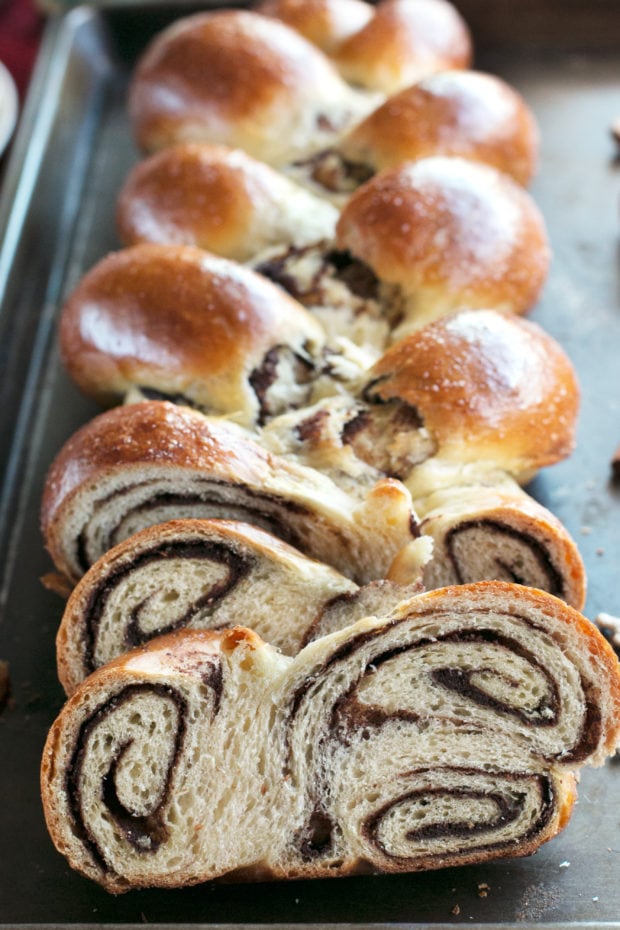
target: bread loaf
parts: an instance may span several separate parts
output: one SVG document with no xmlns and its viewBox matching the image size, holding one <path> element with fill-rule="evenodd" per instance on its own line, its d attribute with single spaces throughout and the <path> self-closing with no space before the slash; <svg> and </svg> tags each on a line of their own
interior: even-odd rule
<svg viewBox="0 0 620 930">
<path fill-rule="evenodd" d="M 536 591 L 496 582 L 446 589 L 414 597 L 384 618 L 366 619 L 311 644 L 293 659 L 286 659 L 248 630 L 179 632 L 159 639 L 97 671 L 74 693 L 52 728 L 44 751 L 41 780 L 46 819 L 54 843 L 76 869 L 113 892 L 142 887 L 188 885 L 224 875 L 234 878 L 328 877 L 369 871 L 406 872 L 530 854 L 565 826 L 575 797 L 575 774 L 586 764 L 601 764 L 617 745 L 620 726 L 620 685 L 617 659 L 595 627 L 560 601 Z"/>
</svg>

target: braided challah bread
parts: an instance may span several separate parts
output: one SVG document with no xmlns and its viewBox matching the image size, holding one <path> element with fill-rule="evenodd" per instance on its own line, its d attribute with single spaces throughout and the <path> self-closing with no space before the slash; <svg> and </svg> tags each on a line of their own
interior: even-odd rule
<svg viewBox="0 0 620 930">
<path fill-rule="evenodd" d="M 285 24 L 246 10 L 228 10 L 198 13 L 178 20 L 154 38 L 140 59 L 131 83 L 129 107 L 138 145 L 149 152 L 180 142 L 209 142 L 239 148 L 269 164 L 279 166 L 326 147 L 347 127 L 362 117 L 376 105 L 377 96 L 348 85 L 321 51 Z"/>
<path fill-rule="evenodd" d="M 255 268 L 281 285 L 314 313 L 325 327 L 329 340 L 340 334 L 377 351 L 416 328 L 460 308 L 497 308 L 523 315 L 537 299 L 548 272 L 549 250 L 543 218 L 529 194 L 508 176 L 487 165 L 460 158 L 436 156 L 382 171 L 356 190 L 344 206 L 337 225 L 335 242 L 328 251 L 323 243 L 314 246 L 273 248 L 252 261 Z"/>
<path fill-rule="evenodd" d="M 535 323 L 507 313 L 488 310 L 464 311 L 434 322 L 396 343 L 364 374 L 354 397 L 328 397 L 310 408 L 306 407 L 273 419 L 262 432 L 261 441 L 279 453 L 292 452 L 300 460 L 322 470 L 337 469 L 355 474 L 361 461 L 386 474 L 409 482 L 422 462 L 433 459 L 456 465 L 474 463 L 482 467 L 502 469 L 520 480 L 529 479 L 538 469 L 563 459 L 574 448 L 579 389 L 573 366 L 561 347 Z"/>
<path fill-rule="evenodd" d="M 267 642 L 289 655 L 296 654 L 305 643 L 328 631 L 341 628 L 378 610 L 385 611 L 421 590 L 420 580 L 401 585 L 381 579 L 361 588 L 325 564 L 311 560 L 277 538 L 247 523 L 219 520 L 179 520 L 140 531 L 102 556 L 83 577 L 69 597 L 57 637 L 58 678 L 69 695 L 88 674 L 125 652 L 160 635 L 182 628 L 215 629 L 246 623 Z"/>
<path fill-rule="evenodd" d="M 135 386 L 205 408 L 216 414 L 228 414 L 247 425 L 307 401 L 318 369 L 326 363 L 322 353 L 324 337 L 321 327 L 304 308 L 264 278 L 238 264 L 208 254 L 194 247 L 142 244 L 108 255 L 86 274 L 65 303 L 60 322 L 60 355 L 71 377 L 85 393 L 104 403 L 121 400 Z"/>
<path fill-rule="evenodd" d="M 538 149 L 538 129 L 533 115 L 521 95 L 497 76 L 474 71 L 454 70 L 434 74 L 392 96 L 344 135 L 323 157 L 315 156 L 314 178 L 326 188 L 352 189 L 356 175 L 371 174 L 406 162 L 437 155 L 458 156 L 486 163 L 510 175 L 521 184 L 527 184 L 535 172 Z M 334 177 L 329 178 L 330 158 Z M 343 165 L 338 173 L 338 157 Z"/>
<path fill-rule="evenodd" d="M 94 673 L 74 694 L 51 729 L 44 751 L 41 780 L 46 819 L 53 841 L 73 867 L 115 893 L 138 887 L 188 885 L 227 874 L 236 879 L 336 876 L 369 871 L 404 872 L 530 854 L 566 825 L 575 796 L 575 773 L 585 764 L 600 764 L 615 750 L 620 730 L 620 684 L 617 658 L 594 626 L 558 600 L 540 592 L 495 582 L 442 590 L 413 598 L 382 619 L 368 618 L 310 644 L 292 660 L 282 656 L 253 633 L 240 627 L 224 633 L 186 630 L 160 638 Z"/>
<path fill-rule="evenodd" d="M 117 219 L 120 237 L 127 246 L 142 242 L 172 243 L 193 245 L 237 261 L 246 261 L 268 247 L 285 242 L 300 247 L 333 237 L 338 214 L 335 207 L 311 194 L 268 166 L 239 151 L 220 146 L 187 143 L 172 146 L 138 163 L 128 177 L 118 198 Z"/>
<path fill-rule="evenodd" d="M 269 453 L 234 425 L 161 400 L 114 408 L 84 425 L 62 448 L 48 472 L 42 506 L 42 529 L 48 550 L 59 571 L 74 582 L 106 551 L 138 530 L 177 518 L 208 517 L 243 520 L 270 532 L 312 557 L 331 565 L 359 583 L 386 577 L 393 557 L 417 538 L 417 525 L 408 490 L 399 482 L 385 478 L 371 485 L 353 484 L 349 494 L 320 472 Z"/>
</svg>

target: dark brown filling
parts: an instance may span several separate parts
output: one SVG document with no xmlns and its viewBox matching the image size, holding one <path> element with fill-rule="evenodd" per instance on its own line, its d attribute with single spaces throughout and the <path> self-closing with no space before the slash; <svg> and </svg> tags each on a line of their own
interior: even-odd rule
<svg viewBox="0 0 620 930">
<path fill-rule="evenodd" d="M 127 651 L 155 637 L 187 625 L 195 615 L 213 606 L 232 591 L 253 567 L 249 557 L 233 550 L 223 544 L 202 539 L 198 540 L 180 540 L 163 543 L 132 558 L 131 562 L 124 562 L 109 573 L 98 587 L 93 590 L 85 608 L 84 649 L 83 655 L 84 671 L 87 675 L 95 669 L 94 652 L 99 626 L 110 596 L 116 588 L 127 576 L 149 564 L 170 559 L 188 559 L 209 561 L 224 565 L 227 570 L 226 577 L 213 585 L 172 621 L 146 634 L 140 627 L 140 613 L 148 603 L 148 598 L 135 605 L 130 612 L 129 621 L 125 630 L 124 643 Z"/>
<path fill-rule="evenodd" d="M 131 740 L 126 741 L 117 751 L 101 781 L 101 799 L 108 809 L 111 817 L 118 825 L 130 844 L 140 852 L 155 852 L 168 835 L 163 819 L 163 812 L 169 796 L 172 776 L 182 749 L 185 735 L 187 707 L 186 701 L 176 690 L 166 685 L 153 683 L 127 686 L 94 711 L 80 726 L 71 760 L 65 778 L 65 789 L 74 832 L 83 844 L 95 864 L 104 872 L 113 872 L 93 831 L 85 821 L 82 812 L 81 781 L 86 747 L 97 726 L 117 709 L 135 697 L 150 693 L 170 701 L 175 705 L 177 716 L 177 726 L 172 753 L 169 759 L 163 786 L 153 810 L 146 816 L 139 816 L 126 809 L 119 800 L 114 783 L 116 772 L 123 755 L 131 744 Z"/>
<path fill-rule="evenodd" d="M 327 718 L 325 734 L 336 733 L 340 742 L 347 740 L 347 726 L 352 733 L 361 722 L 356 717 L 356 708 L 360 706 L 355 693 L 363 677 L 375 674 L 377 669 L 388 660 L 419 648 L 438 643 L 491 643 L 524 659 L 535 668 L 547 683 L 547 695 L 530 715 L 516 708 L 493 698 L 471 683 L 471 677 L 463 675 L 460 669 L 442 669 L 434 683 L 466 695 L 477 704 L 491 707 L 499 713 L 515 717 L 528 727 L 550 726 L 558 723 L 561 715 L 561 706 L 558 688 L 547 669 L 526 649 L 517 641 L 482 626 L 477 630 L 458 631 L 431 639 L 423 638 L 416 642 L 403 645 L 373 657 L 354 683 L 335 701 Z M 600 740 L 601 728 L 601 716 L 591 683 L 581 677 L 580 683 L 585 699 L 585 714 L 574 746 L 562 753 L 562 762 L 578 763 L 589 756 Z M 337 649 L 321 668 L 294 691 L 290 703 L 289 718 L 292 725 L 304 700 L 322 679 L 337 666 L 347 661 L 378 634 L 375 630 L 357 635 Z M 391 718 L 396 719 L 396 713 L 387 716 L 379 709 L 376 713 L 366 708 L 362 725 L 367 728 L 371 725 L 381 726 Z M 524 617 L 518 616 L 524 625 L 534 630 L 539 628 Z M 390 622 L 384 629 L 407 622 L 407 617 Z M 438 611 L 429 611 L 428 615 L 440 618 Z M 478 609 L 481 617 L 488 611 Z"/>
<path fill-rule="evenodd" d="M 403 401 L 394 400 L 387 403 L 377 404 L 361 410 L 345 424 L 342 434 L 343 444 L 351 445 L 357 457 L 390 477 L 404 479 L 411 471 L 413 467 L 426 460 L 436 452 L 436 443 L 430 435 L 423 430 L 423 421 L 417 409 Z"/>
<path fill-rule="evenodd" d="M 186 493 L 171 492 L 161 492 L 124 513 L 123 520 L 163 507 L 172 509 L 193 504 L 198 508 L 212 507 L 214 512 L 210 516 L 239 519 L 262 528 L 302 551 L 308 552 L 303 537 L 291 524 L 289 516 L 310 516 L 310 511 L 303 505 L 272 494 L 255 491 L 247 487 L 213 479 L 206 481 L 194 481 L 195 489 Z M 76 558 L 82 572 L 86 572 L 92 563 L 88 553 L 87 526 L 83 528 L 76 540 Z M 97 501 L 93 512 L 98 512 L 109 503 L 133 492 L 138 488 L 146 486 L 150 482 L 143 482 L 113 492 Z M 96 559 L 123 538 L 118 525 L 110 528 L 99 552 L 94 555 Z M 233 488 L 238 499 L 233 502 L 224 493 L 227 488 Z M 154 525 L 146 521 L 145 525 Z M 156 522 L 164 522 L 165 518 Z"/>
<path fill-rule="evenodd" d="M 147 400 L 167 401 L 177 405 L 190 407 L 199 410 L 204 410 L 204 408 L 192 400 L 186 395 L 182 393 L 170 393 L 162 391 L 158 389 L 143 385 L 138 385 L 138 389 L 143 397 Z"/>
<path fill-rule="evenodd" d="M 455 541 L 459 535 L 471 529 L 479 529 L 488 530 L 493 534 L 499 534 L 518 541 L 527 546 L 535 559 L 541 572 L 546 579 L 544 590 L 561 598 L 565 596 L 565 585 L 563 577 L 551 562 L 547 549 L 534 537 L 489 519 L 480 519 L 461 523 L 451 529 L 445 536 L 445 544 L 450 560 L 459 583 L 467 581 L 459 564 L 459 560 L 455 551 Z M 505 573 L 514 583 L 527 585 L 533 582 L 519 571 L 519 566 L 509 564 L 503 559 L 496 555 L 495 561 L 500 571 Z M 543 586 L 538 582 L 537 587 Z"/>
<path fill-rule="evenodd" d="M 521 833 L 518 838 L 519 842 L 533 839 L 545 829 L 554 814 L 555 804 L 555 795 L 550 777 L 542 774 L 501 772 L 493 774 L 495 779 L 507 784 L 504 792 L 499 789 L 489 792 L 467 788 L 424 788 L 405 793 L 390 801 L 370 816 L 363 825 L 362 832 L 366 839 L 389 858 L 407 860 L 406 856 L 392 855 L 378 837 L 382 821 L 395 808 L 411 800 L 427 800 L 430 805 L 435 797 L 461 798 L 465 800 L 488 800 L 496 806 L 497 814 L 494 818 L 483 822 L 459 821 L 437 821 L 406 832 L 405 839 L 411 842 L 449 837 L 455 839 L 500 831 L 500 838 L 475 847 L 476 854 L 513 847 L 516 838 L 502 839 L 501 834 L 509 824 L 514 823 L 523 813 L 527 799 L 526 791 L 510 791 L 507 785 L 525 781 L 531 785 L 538 795 L 538 816 L 528 829 Z M 471 777 L 488 774 L 474 769 L 443 767 L 442 770 Z M 450 854 L 443 850 L 423 854 L 426 858 L 437 856 L 447 858 Z"/>
<path fill-rule="evenodd" d="M 317 804 L 304 827 L 297 834 L 294 841 L 303 859 L 309 861 L 320 856 L 328 855 L 333 846 L 334 833 L 336 826 L 333 821 L 321 807 Z"/>
<path fill-rule="evenodd" d="M 258 421 L 259 425 L 263 425 L 268 417 L 283 412 L 288 409 L 297 409 L 301 403 L 308 401 L 310 386 L 315 375 L 315 368 L 309 358 L 304 358 L 287 346 L 275 346 L 266 353 L 260 366 L 256 367 L 251 373 L 248 380 L 259 402 L 259 414 Z M 276 383 L 281 375 L 280 368 L 283 361 L 288 361 L 287 367 L 294 385 L 299 388 L 308 387 L 305 391 L 301 390 L 301 398 L 283 404 L 269 397 L 270 390 Z"/>
<path fill-rule="evenodd" d="M 292 296 L 306 306 L 329 304 L 329 297 L 326 293 L 325 282 L 331 278 L 341 281 L 352 295 L 364 301 L 377 300 L 379 296 L 379 281 L 370 267 L 352 256 L 347 252 L 328 248 L 326 244 L 320 243 L 302 247 L 289 246 L 284 252 L 258 264 L 255 270 L 279 285 Z M 309 280 L 302 284 L 295 273 L 294 267 L 297 260 L 317 252 L 321 255 L 316 270 Z M 362 306 L 357 309 L 358 313 L 364 310 Z"/>
<path fill-rule="evenodd" d="M 372 177 L 375 172 L 369 165 L 348 160 L 337 149 L 326 149 L 306 159 L 294 163 L 295 167 L 307 169 L 311 178 L 318 184 L 327 190 L 338 193 L 346 193 L 351 192 Z"/>
</svg>

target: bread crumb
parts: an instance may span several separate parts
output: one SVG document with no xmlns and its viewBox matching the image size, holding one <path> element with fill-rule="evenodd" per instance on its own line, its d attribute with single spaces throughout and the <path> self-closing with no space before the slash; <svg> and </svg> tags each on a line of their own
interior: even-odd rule
<svg viewBox="0 0 620 930">
<path fill-rule="evenodd" d="M 458 916 L 460 913 L 460 908 L 459 904 L 455 904 L 451 911 L 452 915 Z"/>
<path fill-rule="evenodd" d="M 565 860 L 566 861 L 561 862 L 559 866 L 561 868 L 567 868 L 570 866 L 570 862 Z"/>
<path fill-rule="evenodd" d="M 490 886 L 487 882 L 478 883 L 478 896 L 481 898 L 486 898 L 490 890 Z"/>
</svg>

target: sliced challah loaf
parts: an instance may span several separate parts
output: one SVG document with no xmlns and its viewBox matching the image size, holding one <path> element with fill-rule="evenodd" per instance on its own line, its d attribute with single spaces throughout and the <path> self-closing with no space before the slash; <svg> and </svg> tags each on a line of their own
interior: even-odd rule
<svg viewBox="0 0 620 930">
<path fill-rule="evenodd" d="M 409 493 L 401 482 L 384 478 L 373 485 L 352 485 L 349 494 L 317 471 L 269 453 L 232 424 L 161 400 L 114 408 L 84 425 L 62 448 L 48 472 L 42 506 L 42 529 L 48 550 L 58 570 L 74 582 L 106 551 L 138 530 L 177 518 L 208 517 L 243 520 L 270 532 L 312 557 L 331 565 L 360 584 L 386 576 L 393 558 L 419 535 Z"/>
<path fill-rule="evenodd" d="M 593 625 L 560 601 L 536 591 L 495 582 L 447 589 L 415 597 L 383 619 L 366 619 L 312 643 L 293 659 L 286 659 L 248 630 L 184 631 L 160 638 L 92 674 L 71 698 L 50 731 L 42 762 L 42 793 L 47 823 L 54 843 L 76 869 L 116 893 L 137 887 L 189 885 L 227 874 L 237 878 L 328 877 L 363 871 L 405 872 L 530 854 L 566 825 L 575 796 L 575 773 L 585 764 L 600 764 L 615 750 L 620 730 L 620 683 L 617 658 Z"/>
<path fill-rule="evenodd" d="M 69 695 L 88 674 L 127 651 L 165 633 L 183 628 L 216 629 L 244 623 L 275 647 L 292 656 L 307 642 L 328 630 L 339 629 L 379 609 L 385 611 L 422 589 L 420 583 L 411 582 L 411 573 L 405 586 L 382 579 L 361 588 L 325 564 L 310 559 L 270 534 L 243 522 L 218 520 L 179 520 L 142 530 L 103 555 L 77 584 L 67 603 L 57 638 L 58 677 Z"/>
</svg>

